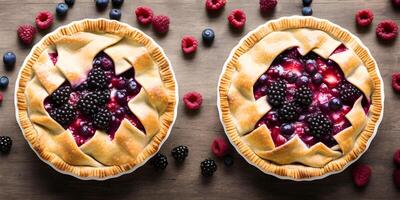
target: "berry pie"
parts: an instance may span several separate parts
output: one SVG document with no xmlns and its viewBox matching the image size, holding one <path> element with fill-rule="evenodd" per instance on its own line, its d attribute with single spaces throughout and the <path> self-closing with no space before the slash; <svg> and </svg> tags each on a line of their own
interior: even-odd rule
<svg viewBox="0 0 400 200">
<path fill-rule="evenodd" d="M 328 21 L 310 17 L 295 16 L 276 20 L 267 23 L 247 35 L 232 52 L 226 63 L 219 82 L 219 98 L 218 102 L 221 120 L 226 133 L 234 146 L 248 162 L 265 172 L 284 179 L 301 180 L 310 180 L 320 178 L 341 171 L 358 158 L 365 152 L 375 134 L 383 113 L 383 83 L 375 61 L 367 49 L 358 38 L 342 28 Z"/>
<path fill-rule="evenodd" d="M 106 179 L 130 172 L 143 164 L 156 153 L 168 136 L 176 115 L 177 95 L 177 86 L 170 63 L 160 47 L 150 38 L 140 31 L 122 23 L 101 19 L 79 21 L 58 29 L 45 37 L 32 50 L 21 69 L 16 90 L 17 119 L 27 141 L 40 158 L 62 173 L 70 174 L 83 179 Z"/>
</svg>

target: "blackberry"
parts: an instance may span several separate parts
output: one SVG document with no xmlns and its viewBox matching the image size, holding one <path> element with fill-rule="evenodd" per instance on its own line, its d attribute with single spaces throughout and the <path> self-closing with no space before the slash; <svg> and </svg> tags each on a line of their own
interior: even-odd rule
<svg viewBox="0 0 400 200">
<path fill-rule="evenodd" d="M 277 107 L 280 106 L 285 99 L 286 93 L 286 82 L 280 79 L 272 83 L 271 84 L 268 88 L 267 91 L 267 99 L 268 103 L 272 105 L 273 107 Z"/>
<path fill-rule="evenodd" d="M 11 149 L 12 145 L 12 139 L 8 136 L 0 136 L 0 152 L 4 153 L 8 153 Z"/>
<path fill-rule="evenodd" d="M 53 109 L 50 113 L 50 116 L 56 121 L 64 127 L 65 127 L 71 123 L 75 118 L 74 108 L 70 105 L 68 104 L 64 104 L 64 105 L 58 108 Z"/>
<path fill-rule="evenodd" d="M 321 138 L 325 136 L 326 135 L 330 134 L 332 129 L 332 125 L 329 119 L 322 114 L 320 113 L 310 117 L 308 120 L 309 128 L 310 128 L 310 132 L 314 137 Z"/>
<path fill-rule="evenodd" d="M 210 159 L 205 159 L 205 160 L 201 162 L 200 169 L 201 167 L 201 173 L 202 175 L 207 177 L 212 176 L 215 171 L 217 170 L 217 166 L 214 160 Z"/>
<path fill-rule="evenodd" d="M 293 102 L 287 102 L 282 105 L 282 106 L 278 111 L 278 118 L 283 122 L 291 122 L 297 119 L 299 115 L 298 110 L 298 109 L 297 105 Z"/>
<path fill-rule="evenodd" d="M 312 100 L 312 92 L 308 86 L 303 86 L 296 90 L 294 97 L 295 99 L 295 100 L 299 105 L 303 107 L 307 107 L 311 104 Z"/>
<path fill-rule="evenodd" d="M 168 161 L 166 156 L 160 153 L 158 153 L 152 158 L 151 162 L 151 166 L 152 164 L 156 169 L 160 169 L 162 170 L 166 168 L 168 164 Z"/>
<path fill-rule="evenodd" d="M 98 105 L 104 105 L 109 101 L 110 97 L 110 91 L 108 90 L 99 90 L 95 92 L 96 97 L 97 95 Z"/>
<path fill-rule="evenodd" d="M 175 160 L 179 161 L 183 161 L 188 156 L 189 150 L 187 146 L 181 146 L 183 145 L 176 147 L 172 149 L 171 153 Z"/>
<path fill-rule="evenodd" d="M 353 103 L 356 99 L 362 95 L 361 91 L 350 83 L 349 82 L 345 82 L 340 84 L 338 89 L 340 94 L 340 99 L 341 97 L 342 102 L 349 103 Z"/>
<path fill-rule="evenodd" d="M 79 100 L 79 101 L 77 105 L 78 109 L 83 113 L 88 116 L 89 116 L 97 112 L 99 103 L 99 100 L 97 95 L 93 93 L 89 93 L 85 95 Z"/>
<path fill-rule="evenodd" d="M 110 111 L 104 108 L 100 108 L 93 116 L 93 123 L 96 128 L 104 130 L 107 130 L 112 118 L 112 115 Z"/>
<path fill-rule="evenodd" d="M 69 86 L 62 86 L 52 93 L 51 98 L 54 103 L 54 104 L 58 105 L 62 105 L 66 103 L 67 103 L 71 93 L 71 87 Z"/>
<path fill-rule="evenodd" d="M 90 87 L 96 89 L 106 88 L 108 87 L 108 83 L 107 78 L 105 73 L 102 69 L 98 68 L 95 68 L 91 70 L 88 75 L 87 81 Z"/>
</svg>

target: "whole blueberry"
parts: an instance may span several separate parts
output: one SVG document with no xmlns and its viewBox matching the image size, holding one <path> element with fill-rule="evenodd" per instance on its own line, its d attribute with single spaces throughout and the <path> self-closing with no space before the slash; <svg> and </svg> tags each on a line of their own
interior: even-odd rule
<svg viewBox="0 0 400 200">
<path fill-rule="evenodd" d="M 266 84 L 267 83 L 267 79 L 268 79 L 267 75 L 264 74 L 260 76 L 259 81 L 260 84 Z"/>
<path fill-rule="evenodd" d="M 56 10 L 56 14 L 61 17 L 66 15 L 68 11 L 69 8 L 67 4 L 65 3 L 61 3 L 57 4 Z"/>
<path fill-rule="evenodd" d="M 116 117 L 120 118 L 124 116 L 125 114 L 125 108 L 123 107 L 119 107 L 121 108 L 118 108 L 115 112 Z"/>
<path fill-rule="evenodd" d="M 297 77 L 296 84 L 297 86 L 301 86 L 306 85 L 309 83 L 309 78 L 307 76 L 304 75 L 300 76 L 298 79 Z"/>
<path fill-rule="evenodd" d="M 303 0 L 303 6 L 310 6 L 312 2 L 312 0 Z"/>
<path fill-rule="evenodd" d="M 323 81 L 323 76 L 319 73 L 315 73 L 312 77 L 312 82 L 317 85 L 320 85 Z"/>
<path fill-rule="evenodd" d="M 108 4 L 109 4 L 109 0 L 97 0 L 95 1 L 97 9 L 101 10 L 105 10 L 103 9 L 107 8 Z"/>
<path fill-rule="evenodd" d="M 95 131 L 94 128 L 89 126 L 85 124 L 86 125 L 82 125 L 80 129 L 82 130 L 80 130 L 82 134 L 82 135 L 86 136 L 90 136 L 94 135 Z"/>
<path fill-rule="evenodd" d="M 121 90 L 120 90 L 116 92 L 116 96 L 115 96 L 118 103 L 122 105 L 126 104 L 127 102 L 127 96 L 125 91 Z"/>
<path fill-rule="evenodd" d="M 110 19 L 116 20 L 120 20 L 122 15 L 121 11 L 118 9 L 111 9 L 109 15 Z"/>
<path fill-rule="evenodd" d="M 5 76 L 1 76 L 3 77 L 0 77 L 0 89 L 6 89 L 7 88 L 9 83 L 9 79 Z"/>
<path fill-rule="evenodd" d="M 124 2 L 124 0 L 112 0 L 112 3 L 113 7 L 120 8 Z"/>
<path fill-rule="evenodd" d="M 135 82 L 137 81 L 131 80 L 128 82 L 127 89 L 127 91 L 129 94 L 133 94 L 137 93 L 139 88 L 137 83 Z"/>
<path fill-rule="evenodd" d="M 317 69 L 317 64 L 315 60 L 307 60 L 306 63 L 305 69 L 307 73 L 312 74 L 316 73 Z"/>
<path fill-rule="evenodd" d="M 74 5 L 75 1 L 76 0 L 65 0 L 65 3 L 70 7 L 72 7 Z"/>
<path fill-rule="evenodd" d="M 302 14 L 305 16 L 311 16 L 313 13 L 312 8 L 307 6 L 308 7 L 303 7 L 302 10 Z"/>
<path fill-rule="evenodd" d="M 285 79 L 290 83 L 295 83 L 297 79 L 297 76 L 294 72 L 290 71 L 285 74 Z"/>
<path fill-rule="evenodd" d="M 282 134 L 286 135 L 290 135 L 293 134 L 294 130 L 294 128 L 291 124 L 285 123 L 281 125 L 280 129 Z"/>
<path fill-rule="evenodd" d="M 228 167 L 233 165 L 234 161 L 232 156 L 228 154 L 224 156 L 223 159 L 225 166 L 229 166 Z"/>
<path fill-rule="evenodd" d="M 340 110 L 342 107 L 342 103 L 340 99 L 336 98 L 332 98 L 329 102 L 329 108 L 334 111 Z"/>
<path fill-rule="evenodd" d="M 14 68 L 16 61 L 16 55 L 12 52 L 6 52 L 3 56 L 3 62 L 6 68 L 6 69 L 10 69 Z"/>
<path fill-rule="evenodd" d="M 214 40 L 215 36 L 215 34 L 213 30 L 209 28 L 207 28 L 203 30 L 202 35 L 203 42 L 207 44 L 211 44 Z"/>
</svg>

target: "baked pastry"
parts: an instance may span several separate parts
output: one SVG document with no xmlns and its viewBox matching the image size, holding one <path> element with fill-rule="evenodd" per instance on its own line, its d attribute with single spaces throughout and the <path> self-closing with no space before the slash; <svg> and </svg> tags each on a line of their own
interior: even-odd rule
<svg viewBox="0 0 400 200">
<path fill-rule="evenodd" d="M 151 39 L 140 31 L 120 22 L 103 19 L 88 20 L 90 19 L 72 23 L 60 28 L 44 37 L 33 49 L 23 64 L 16 87 L 16 105 L 17 119 L 27 141 L 40 158 L 62 173 L 70 174 L 83 179 L 105 179 L 130 172 L 143 164 L 158 151 L 163 142 L 167 139 L 176 115 L 177 97 L 177 86 L 170 63 L 160 47 Z"/>
<path fill-rule="evenodd" d="M 374 135 L 382 117 L 383 109 L 383 84 L 375 61 L 367 49 L 358 38 L 342 28 L 328 21 L 311 17 L 294 16 L 268 22 L 247 35 L 232 52 L 225 64 L 219 83 L 218 103 L 221 120 L 227 135 L 235 147 L 246 160 L 266 173 L 285 179 L 300 180 L 308 180 L 320 178 L 341 171 L 365 152 Z"/>
</svg>

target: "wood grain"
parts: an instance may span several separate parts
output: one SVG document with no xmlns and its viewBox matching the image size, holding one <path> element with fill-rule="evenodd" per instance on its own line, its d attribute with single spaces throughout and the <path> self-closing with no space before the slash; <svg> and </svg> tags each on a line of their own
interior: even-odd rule
<svg viewBox="0 0 400 200">
<path fill-rule="evenodd" d="M 36 13 L 41 10 L 54 11 L 57 0 L 0 0 L 0 53 L 13 50 L 18 57 L 16 70 L 6 71 L 0 66 L 0 74 L 8 76 L 11 80 L 8 90 L 4 91 L 4 100 L 0 108 L 0 135 L 10 135 L 15 140 L 11 154 L 0 156 L 0 199 L 157 199 L 289 199 L 353 199 L 357 198 L 370 199 L 399 199 L 400 191 L 393 186 L 391 174 L 394 168 L 392 161 L 392 154 L 395 149 L 400 147 L 400 120 L 398 104 L 400 100 L 400 96 L 393 93 L 390 84 L 392 72 L 399 71 L 399 41 L 384 45 L 376 39 L 374 29 L 378 22 L 384 19 L 393 19 L 400 23 L 399 13 L 393 9 L 388 0 L 315 0 L 313 4 L 314 16 L 327 19 L 344 27 L 357 35 L 370 50 L 377 61 L 385 83 L 385 115 L 377 136 L 368 151 L 359 162 L 371 164 L 373 171 L 373 175 L 369 186 L 362 190 L 356 189 L 352 183 L 349 169 L 340 174 L 331 176 L 322 180 L 310 182 L 301 182 L 283 181 L 263 173 L 251 166 L 234 151 L 235 164 L 230 168 L 225 167 L 222 162 L 218 160 L 219 168 L 213 178 L 202 178 L 199 172 L 199 163 L 204 159 L 212 156 L 210 152 L 210 144 L 215 137 L 225 135 L 218 118 L 218 112 L 216 107 L 218 78 L 225 60 L 231 50 L 246 33 L 266 21 L 283 16 L 297 15 L 301 14 L 301 0 L 280 0 L 276 11 L 268 16 L 261 16 L 258 10 L 258 1 L 236 0 L 229 1 L 224 11 L 218 16 L 207 16 L 202 0 L 126 0 L 122 10 L 122 21 L 139 28 L 154 38 L 165 50 L 173 65 L 179 85 L 179 92 L 181 96 L 186 92 L 194 90 L 201 92 L 204 97 L 203 107 L 198 113 L 191 113 L 184 110 L 183 103 L 179 105 L 178 117 L 170 137 L 161 149 L 162 153 L 168 154 L 173 147 L 182 144 L 190 147 L 190 157 L 181 165 L 177 164 L 169 157 L 170 164 L 164 172 L 156 172 L 147 164 L 133 173 L 119 178 L 102 182 L 78 180 L 72 177 L 60 174 L 38 159 L 24 139 L 15 121 L 13 90 L 18 69 L 30 49 L 19 44 L 15 33 L 18 25 L 26 23 L 33 24 Z M 147 5 L 153 8 L 156 14 L 165 14 L 171 17 L 171 30 L 166 37 L 157 37 L 149 27 L 139 27 L 132 11 L 139 5 Z M 212 47 L 201 46 L 193 58 L 183 57 L 180 48 L 180 40 L 183 35 L 193 35 L 200 39 L 201 31 L 208 26 L 216 31 L 216 40 Z M 108 11 L 97 12 L 92 0 L 78 0 L 64 20 L 56 20 L 51 30 L 75 20 L 86 18 L 108 17 Z M 243 9 L 247 15 L 247 23 L 244 31 L 240 33 L 230 31 L 226 19 L 229 11 L 236 8 Z M 357 29 L 354 22 L 354 14 L 358 9 L 371 8 L 376 15 L 371 29 L 363 30 Z M 36 41 L 47 33 L 40 32 Z"/>
</svg>

